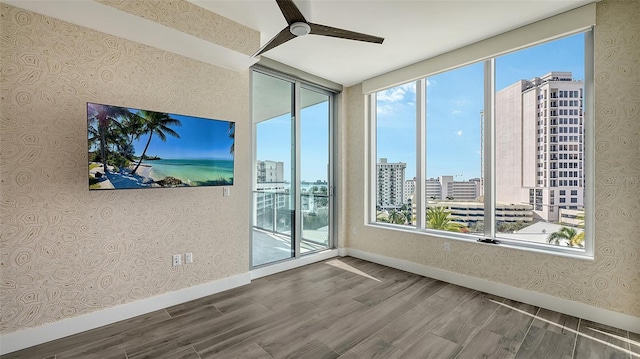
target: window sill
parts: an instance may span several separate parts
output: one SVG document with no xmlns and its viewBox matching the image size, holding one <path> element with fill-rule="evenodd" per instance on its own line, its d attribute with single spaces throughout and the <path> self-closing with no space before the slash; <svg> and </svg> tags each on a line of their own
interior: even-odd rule
<svg viewBox="0 0 640 359">
<path fill-rule="evenodd" d="M 380 229 L 403 232 L 410 234 L 415 234 L 449 240 L 453 240 L 470 243 L 520 250 L 529 252 L 559 256 L 567 258 L 591 261 L 595 260 L 594 256 L 588 253 L 586 249 L 580 249 L 567 247 L 553 246 L 545 244 L 532 242 L 521 242 L 514 240 L 501 238 L 497 237 L 496 239 L 500 243 L 486 243 L 480 242 L 477 240 L 484 237 L 470 234 L 458 234 L 453 232 L 449 233 L 444 231 L 428 230 L 420 230 L 407 226 L 384 223 L 369 223 L 365 225 L 372 228 Z"/>
</svg>

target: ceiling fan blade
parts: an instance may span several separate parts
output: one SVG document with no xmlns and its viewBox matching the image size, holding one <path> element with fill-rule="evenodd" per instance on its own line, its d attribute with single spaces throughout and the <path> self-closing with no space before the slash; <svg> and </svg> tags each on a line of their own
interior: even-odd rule
<svg viewBox="0 0 640 359">
<path fill-rule="evenodd" d="M 309 23 L 311 30 L 310 34 L 326 36 L 366 42 L 382 44 L 384 40 L 384 38 L 337 28 L 327 26 L 313 23 Z"/>
<path fill-rule="evenodd" d="M 297 22 L 302 22 L 306 23 L 306 20 L 298 8 L 292 0 L 276 0 L 277 3 L 280 9 L 288 24 L 290 25 Z"/>
<path fill-rule="evenodd" d="M 255 57 L 288 41 L 296 37 L 290 32 L 289 27 L 286 27 L 281 31 L 255 53 L 252 57 Z"/>
</svg>

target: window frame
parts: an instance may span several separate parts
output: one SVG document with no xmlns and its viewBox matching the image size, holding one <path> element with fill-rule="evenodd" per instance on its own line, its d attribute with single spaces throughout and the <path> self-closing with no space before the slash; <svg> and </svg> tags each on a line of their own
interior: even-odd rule
<svg viewBox="0 0 640 359">
<path fill-rule="evenodd" d="M 588 260 L 594 260 L 595 187 L 594 182 L 595 175 L 594 166 L 595 139 L 594 132 L 594 31 L 593 26 L 588 29 L 576 31 L 548 39 L 544 42 L 553 41 L 580 33 L 584 33 L 584 92 L 583 96 L 584 122 L 581 126 L 584 131 L 584 141 L 590 145 L 584 147 L 584 165 L 583 174 L 585 178 L 584 211 L 584 227 L 585 239 L 583 248 L 575 248 L 509 239 L 496 236 L 495 167 L 495 99 L 496 95 L 495 66 L 495 59 L 502 55 L 538 45 L 543 42 L 537 42 L 516 48 L 509 52 L 501 53 L 486 59 L 454 65 L 442 70 L 427 74 L 414 81 L 407 81 L 402 84 L 416 82 L 416 176 L 414 198 L 416 217 L 416 225 L 398 225 L 389 223 L 377 222 L 376 204 L 377 200 L 377 175 L 376 171 L 377 157 L 377 121 L 376 94 L 394 86 L 384 88 L 364 94 L 365 98 L 365 115 L 367 120 L 368 168 L 367 198 L 366 210 L 367 226 L 426 235 L 433 237 L 471 242 L 479 242 L 529 251 Z M 484 62 L 484 131 L 482 135 L 484 139 L 484 216 L 485 230 L 483 238 L 479 238 L 478 234 L 469 234 L 443 231 L 426 228 L 426 167 L 425 163 L 426 149 L 426 86 L 428 77 L 460 68 L 478 62 Z"/>
</svg>

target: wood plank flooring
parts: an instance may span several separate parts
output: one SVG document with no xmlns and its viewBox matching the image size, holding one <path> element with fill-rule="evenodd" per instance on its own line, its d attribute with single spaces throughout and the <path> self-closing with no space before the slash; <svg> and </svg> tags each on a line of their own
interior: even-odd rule
<svg viewBox="0 0 640 359">
<path fill-rule="evenodd" d="M 186 359 L 227 358 L 257 359 L 296 358 L 330 359 L 339 358 L 435 358 L 439 359 L 490 358 L 546 359 L 621 358 L 627 359 L 640 358 L 640 335 L 480 292 L 349 257 L 332 259 L 256 280 L 248 285 L 6 355 L 1 359 L 70 359 L 74 358 L 127 359 L 158 358 Z"/>
</svg>

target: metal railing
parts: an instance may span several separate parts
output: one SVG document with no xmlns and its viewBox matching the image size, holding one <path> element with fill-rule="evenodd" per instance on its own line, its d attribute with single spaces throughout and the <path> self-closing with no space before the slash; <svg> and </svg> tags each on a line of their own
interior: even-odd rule
<svg viewBox="0 0 640 359">
<path fill-rule="evenodd" d="M 270 192 L 254 191 L 254 220 L 253 227 L 274 233 L 275 234 L 290 237 L 293 230 L 292 224 L 294 223 L 294 210 L 290 207 L 291 199 L 290 201 L 291 194 L 286 192 Z"/>
<path fill-rule="evenodd" d="M 253 191 L 254 197 L 254 215 L 253 224 L 254 228 L 260 229 L 274 234 L 280 236 L 290 238 L 295 231 L 295 212 L 291 193 L 282 191 L 276 192 Z M 316 230 L 329 225 L 328 207 L 329 198 L 328 194 L 304 193 L 300 197 L 302 202 L 301 205 L 303 220 L 303 231 L 312 230 Z M 324 240 L 320 242 L 311 238 L 302 238 L 306 241 L 318 244 L 326 244 Z"/>
</svg>

